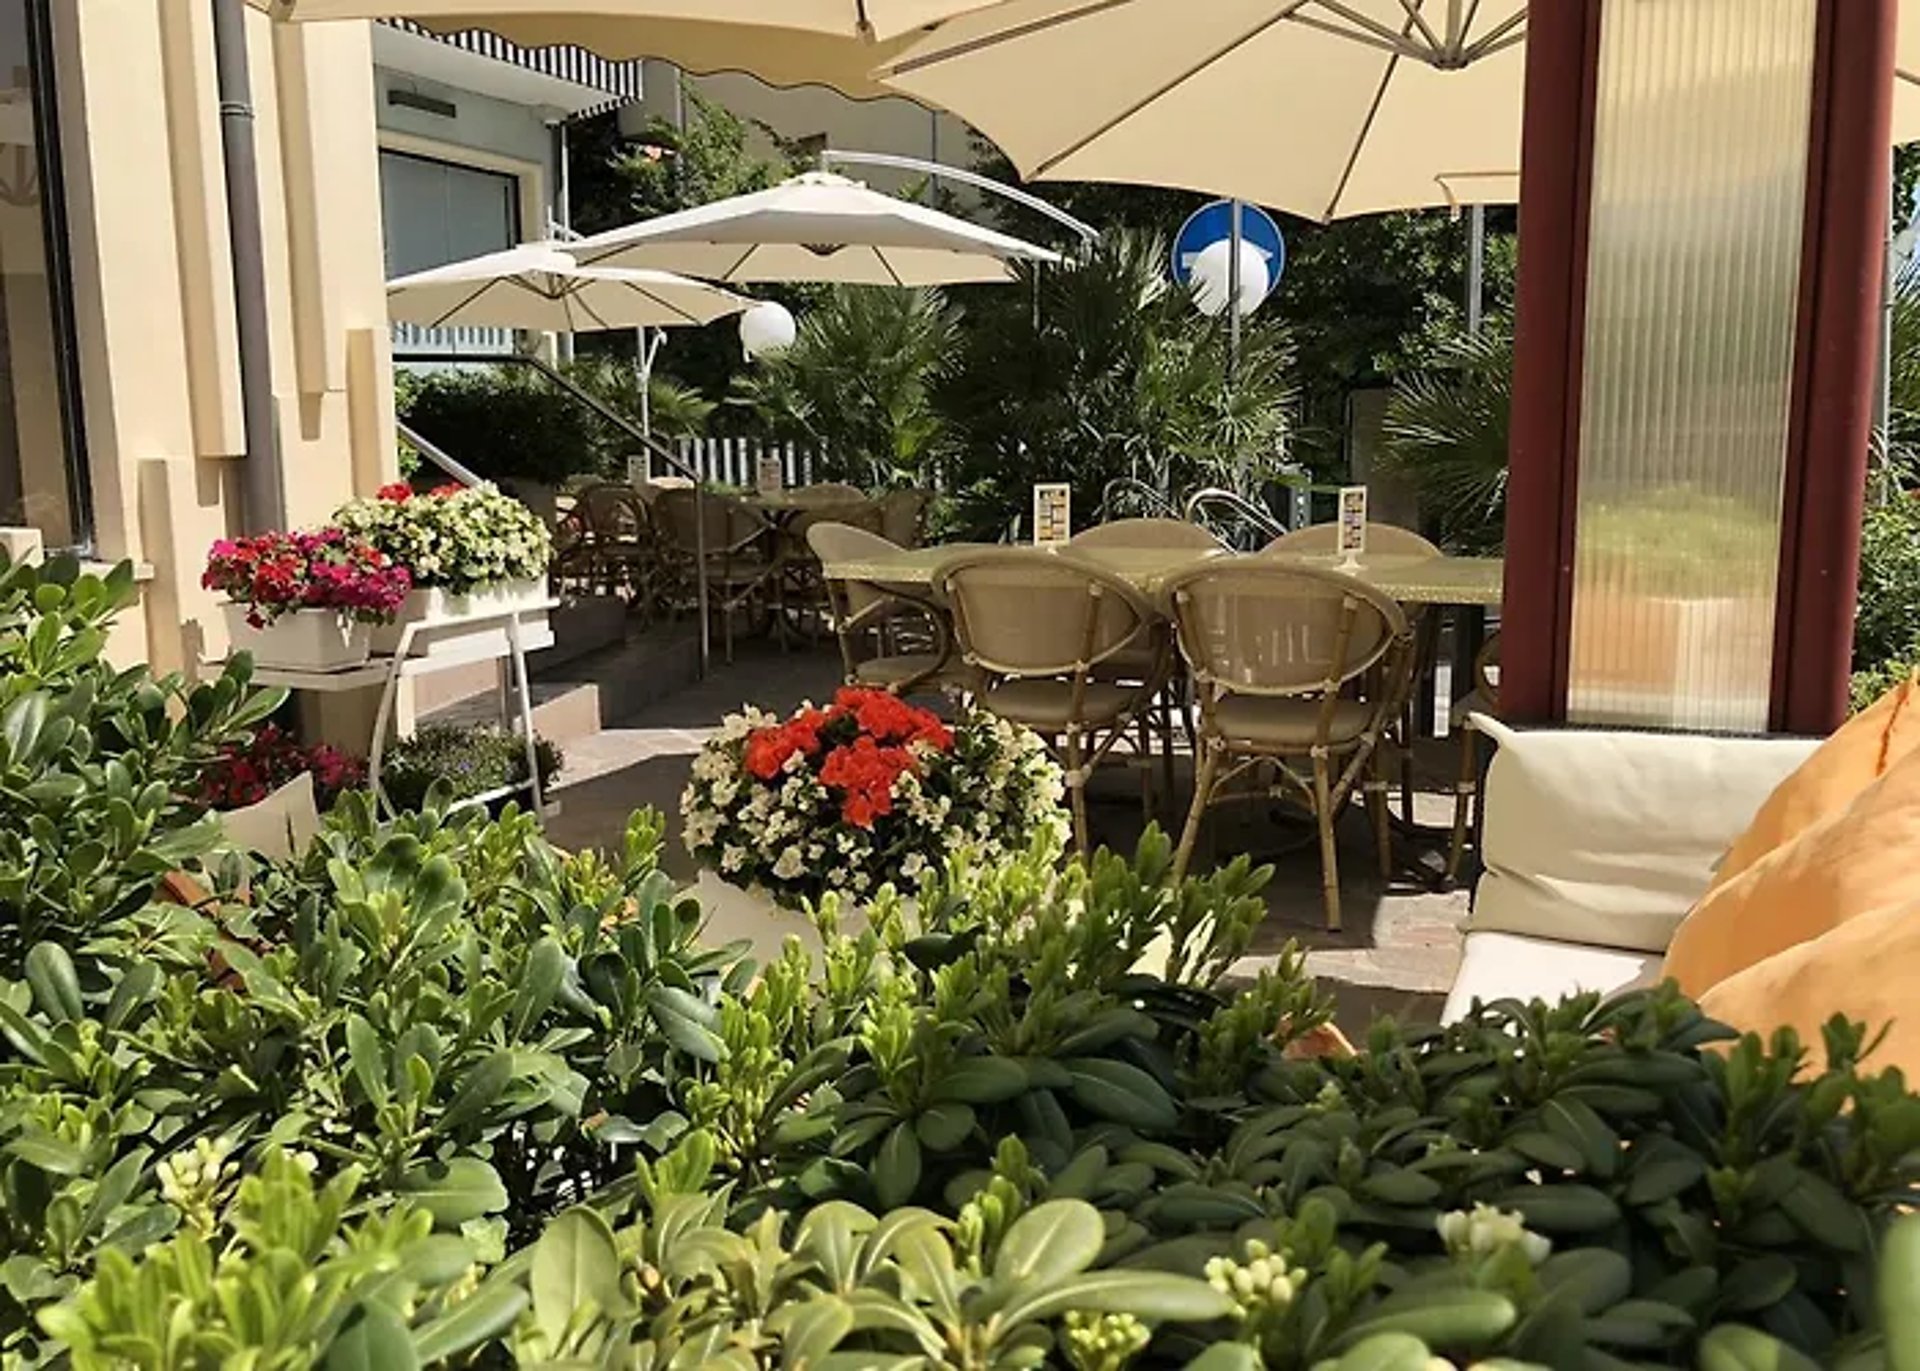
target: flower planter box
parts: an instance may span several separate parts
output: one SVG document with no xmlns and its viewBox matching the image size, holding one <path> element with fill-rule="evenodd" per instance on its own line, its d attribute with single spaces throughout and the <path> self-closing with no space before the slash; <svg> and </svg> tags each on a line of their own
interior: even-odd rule
<svg viewBox="0 0 1920 1371">
<path fill-rule="evenodd" d="M 511 610 L 530 611 L 520 616 L 523 628 L 545 625 L 548 588 L 544 579 L 495 583 L 466 593 L 453 593 L 437 587 L 411 590 L 393 622 L 373 628 L 372 650 L 384 654 L 397 653 L 407 624 L 423 625 L 413 635 L 409 656 L 424 656 L 474 645 L 477 639 L 495 640 L 503 652 L 509 640 L 503 620 L 483 617 Z"/>
<path fill-rule="evenodd" d="M 744 889 L 705 867 L 699 873 L 694 887 L 705 916 L 701 937 L 708 946 L 744 941 L 750 944 L 750 955 L 762 968 L 781 957 L 787 937 L 798 937 L 818 968 L 823 945 L 817 929 L 805 916 L 780 906 L 763 888 Z M 854 936 L 866 925 L 864 917 L 842 904 L 843 929 Z"/>
<path fill-rule="evenodd" d="M 328 609 L 301 609 L 286 614 L 264 627 L 255 627 L 247 621 L 249 606 L 227 602 L 222 608 L 227 620 L 231 653 L 250 652 L 256 666 L 316 673 L 331 673 L 363 665 L 368 661 L 372 643 L 373 626 L 348 619 L 343 613 Z"/>
</svg>

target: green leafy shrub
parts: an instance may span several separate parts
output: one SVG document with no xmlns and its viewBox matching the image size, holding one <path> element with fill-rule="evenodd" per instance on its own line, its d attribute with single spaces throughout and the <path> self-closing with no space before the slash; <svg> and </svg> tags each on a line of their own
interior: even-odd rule
<svg viewBox="0 0 1920 1371">
<path fill-rule="evenodd" d="M 440 724 L 423 725 L 411 737 L 398 741 L 383 758 L 381 784 L 396 809 L 417 811 L 426 805 L 429 793 L 437 785 L 444 788 L 446 801 L 452 803 L 499 790 L 527 780 L 525 741 L 516 733 L 496 725 Z M 554 744 L 536 735 L 535 748 L 543 789 L 559 774 L 565 758 Z"/>
<path fill-rule="evenodd" d="M 1886 503 L 1869 508 L 1862 532 L 1861 575 L 1854 636 L 1853 693 L 1856 707 L 1864 707 L 1920 665 L 1920 494 L 1898 492 Z"/>
<path fill-rule="evenodd" d="M 606 422 L 572 396 L 526 366 L 503 365 L 483 368 L 453 368 L 423 376 L 406 395 L 402 414 L 408 425 L 458 460 L 493 481 L 522 480 L 557 486 L 573 475 L 611 475 L 603 450 L 607 445 Z"/>
</svg>

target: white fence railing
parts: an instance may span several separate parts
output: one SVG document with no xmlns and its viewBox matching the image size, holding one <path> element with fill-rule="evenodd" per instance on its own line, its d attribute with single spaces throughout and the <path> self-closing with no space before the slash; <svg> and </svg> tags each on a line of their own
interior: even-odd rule
<svg viewBox="0 0 1920 1371">
<path fill-rule="evenodd" d="M 783 486 L 791 488 L 809 485 L 815 480 L 816 452 L 793 441 L 779 441 L 755 437 L 676 439 L 673 445 L 682 463 L 698 473 L 704 481 L 725 485 L 751 488 L 755 485 L 760 460 L 764 457 L 779 457 L 781 464 Z"/>
</svg>

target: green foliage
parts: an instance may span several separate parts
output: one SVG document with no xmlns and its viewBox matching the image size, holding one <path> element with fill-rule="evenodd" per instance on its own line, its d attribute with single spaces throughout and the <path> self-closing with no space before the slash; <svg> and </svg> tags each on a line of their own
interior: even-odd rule
<svg viewBox="0 0 1920 1371">
<path fill-rule="evenodd" d="M 1442 546 L 1450 551 L 1475 555 L 1497 553 L 1504 542 L 1513 343 L 1510 318 L 1493 318 L 1478 335 L 1460 334 L 1441 344 L 1425 367 L 1404 373 L 1395 383 L 1386 408 L 1383 435 L 1390 466 L 1411 482 Z"/>
<path fill-rule="evenodd" d="M 444 803 L 453 803 L 526 781 L 527 773 L 526 749 L 522 736 L 495 724 L 437 724 L 422 725 L 411 737 L 398 741 L 383 757 L 381 785 L 396 810 L 413 811 L 423 809 L 436 785 L 441 788 Z M 559 772 L 565 759 L 555 745 L 536 734 L 535 749 L 543 790 Z"/>
<path fill-rule="evenodd" d="M 424 437 L 489 480 L 523 480 L 557 486 L 573 475 L 606 475 L 604 422 L 589 409 L 528 367 L 506 365 L 481 368 L 451 368 L 422 377 L 407 399 L 401 416 Z"/>
<path fill-rule="evenodd" d="M 817 475 L 876 488 L 927 481 L 941 459 L 950 435 L 933 404 L 933 394 L 953 365 L 959 338 L 959 314 L 937 290 L 842 286 L 826 290 L 802 316 L 794 346 L 736 379 L 734 403 L 748 406 L 772 436 L 803 441 L 822 454 Z"/>
<path fill-rule="evenodd" d="M 1865 704 L 1920 665 L 1920 495 L 1902 490 L 1886 503 L 1868 508 L 1862 532 L 1861 576 L 1854 639 L 1855 702 Z"/>
<path fill-rule="evenodd" d="M 144 906 L 162 875 L 213 848 L 218 831 L 192 800 L 199 772 L 228 744 L 242 744 L 285 698 L 284 692 L 248 692 L 250 666 L 244 659 L 227 667 L 218 678 L 190 687 L 178 674 L 157 678 L 143 667 L 118 672 L 101 659 L 111 620 L 135 595 L 130 565 L 119 566 L 104 578 L 82 573 L 70 558 L 41 567 L 9 564 L 0 554 L 0 976 L 19 977 L 32 948 L 45 942 L 71 948 L 115 933 Z"/>
<path fill-rule="evenodd" d="M 1183 491 L 1210 484 L 1258 486 L 1281 461 L 1290 427 L 1291 355 L 1285 331 L 1270 315 L 1246 325 L 1237 383 L 1227 389 L 1225 326 L 1201 316 L 1166 275 L 1166 241 L 1141 233 L 1108 234 L 1087 260 L 1070 269 L 1023 270 L 1014 287 L 981 287 L 965 295 L 967 318 L 959 364 L 938 400 L 954 434 L 955 451 L 946 488 L 956 497 L 962 533 L 993 539 L 1030 506 L 1034 481 L 1071 481 L 1084 514 L 1093 512 L 1108 481 L 1130 474 L 1164 489 Z"/>
</svg>

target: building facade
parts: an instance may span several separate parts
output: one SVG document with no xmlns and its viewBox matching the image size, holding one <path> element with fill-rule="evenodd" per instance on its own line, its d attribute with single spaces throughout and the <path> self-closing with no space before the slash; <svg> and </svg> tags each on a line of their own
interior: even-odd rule
<svg viewBox="0 0 1920 1371">
<path fill-rule="evenodd" d="M 6 384 L 0 388 L 0 525 L 34 530 L 50 551 L 72 549 L 100 563 L 131 559 L 141 570 L 141 606 L 120 621 L 113 657 L 191 673 L 226 651 L 219 617 L 198 580 L 210 543 L 243 527 L 244 462 L 280 461 L 291 523 L 315 522 L 355 492 L 371 491 L 395 472 L 371 42 L 367 25 L 279 26 L 252 9 L 245 16 L 259 170 L 277 453 L 246 454 L 211 4 L 185 0 L 0 0 L 0 74 L 11 73 L 11 88 L 0 93 L 0 280 Z"/>
</svg>

